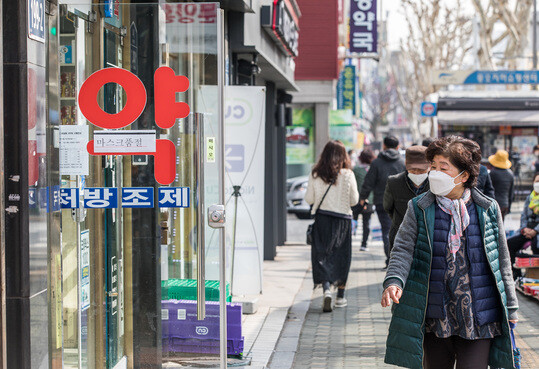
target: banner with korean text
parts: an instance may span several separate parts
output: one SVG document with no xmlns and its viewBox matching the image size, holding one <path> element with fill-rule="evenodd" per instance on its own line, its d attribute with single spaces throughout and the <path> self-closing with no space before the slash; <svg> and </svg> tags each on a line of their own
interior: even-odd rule
<svg viewBox="0 0 539 369">
<path fill-rule="evenodd" d="M 377 4 L 376 0 L 350 0 L 350 12 L 349 35 L 349 51 L 352 53 L 368 53 L 372 54 L 377 53 Z"/>
</svg>

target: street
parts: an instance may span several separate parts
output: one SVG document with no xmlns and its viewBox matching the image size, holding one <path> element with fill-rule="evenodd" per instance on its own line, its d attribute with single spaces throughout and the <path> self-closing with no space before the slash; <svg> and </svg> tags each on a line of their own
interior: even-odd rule
<svg viewBox="0 0 539 369">
<path fill-rule="evenodd" d="M 282 334 L 276 350 L 268 367 L 274 369 L 295 368 L 390 368 L 394 366 L 384 364 L 385 342 L 391 315 L 390 308 L 383 309 L 379 303 L 382 292 L 382 283 L 385 273 L 382 269 L 384 262 L 384 255 L 381 241 L 370 241 L 368 252 L 360 252 L 360 230 L 353 240 L 353 260 L 346 293 L 348 307 L 336 309 L 331 313 L 322 313 L 322 290 L 319 288 L 313 291 L 302 323 L 302 327 L 296 343 L 287 335 Z M 519 323 L 517 329 L 517 345 L 522 351 L 522 368 L 536 368 L 539 361 L 539 341 L 536 321 L 539 305 L 537 301 L 519 294 Z M 293 241 L 300 241 L 308 224 L 313 221 L 298 220 L 289 216 L 288 223 L 289 234 Z M 513 227 L 518 220 L 518 213 L 513 212 L 506 220 L 507 227 Z M 297 324 L 295 320 L 288 319 L 282 331 L 287 332 L 287 325 Z M 286 360 L 286 352 L 294 351 L 293 361 Z M 307 284 L 313 287 L 308 270 L 306 277 Z M 373 217 L 372 227 L 377 227 L 377 218 Z M 521 204 L 515 204 L 514 209 L 520 208 Z M 296 296 L 295 306 L 300 302 Z M 282 348 L 283 342 L 288 348 Z"/>
</svg>

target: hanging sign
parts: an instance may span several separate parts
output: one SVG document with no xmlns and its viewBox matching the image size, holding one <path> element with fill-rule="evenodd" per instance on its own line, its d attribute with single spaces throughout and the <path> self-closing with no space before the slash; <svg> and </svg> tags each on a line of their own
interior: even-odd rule
<svg viewBox="0 0 539 369">
<path fill-rule="evenodd" d="M 273 0 L 273 6 L 262 6 L 261 13 L 261 26 L 265 29 L 281 50 L 289 55 L 294 57 L 298 55 L 298 42 L 299 38 L 298 17 L 295 11 L 289 1 L 279 0 Z"/>
<path fill-rule="evenodd" d="M 338 81 L 337 94 L 337 108 L 347 110 L 351 109 L 354 116 L 356 113 L 356 67 L 352 65 L 346 65 L 341 73 Z"/>
<path fill-rule="evenodd" d="M 421 109 L 421 116 L 424 117 L 433 117 L 437 115 L 437 105 L 436 103 L 428 102 L 423 102 L 422 101 L 420 111 Z"/>
<path fill-rule="evenodd" d="M 45 42 L 45 13 L 44 0 L 28 0 L 28 37 L 36 41 L 43 43 Z"/>
<path fill-rule="evenodd" d="M 349 35 L 349 51 L 352 53 L 377 53 L 377 5 L 376 0 L 350 0 L 350 12 Z"/>
</svg>

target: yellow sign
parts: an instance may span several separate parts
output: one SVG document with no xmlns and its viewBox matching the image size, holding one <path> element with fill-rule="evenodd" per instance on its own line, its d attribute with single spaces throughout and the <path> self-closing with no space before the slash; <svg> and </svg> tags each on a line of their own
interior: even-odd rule
<svg viewBox="0 0 539 369">
<path fill-rule="evenodd" d="M 205 160 L 209 163 L 214 163 L 216 159 L 215 158 L 215 137 L 207 137 L 206 154 L 207 160 Z"/>
</svg>

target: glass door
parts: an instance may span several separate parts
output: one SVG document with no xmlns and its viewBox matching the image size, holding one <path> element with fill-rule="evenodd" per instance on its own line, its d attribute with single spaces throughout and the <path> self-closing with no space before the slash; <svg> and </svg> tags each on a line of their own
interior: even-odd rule
<svg viewBox="0 0 539 369">
<path fill-rule="evenodd" d="M 230 289 L 225 277 L 224 224 L 224 192 L 223 103 L 224 72 L 222 14 L 217 3 L 122 4 L 111 1 L 98 5 L 93 4 L 61 6 L 59 25 L 60 170 L 62 189 L 63 363 L 65 368 L 118 368 L 196 366 L 202 362 L 208 367 L 226 367 L 227 355 L 241 357 L 243 349 L 241 330 L 241 307 L 230 305 Z M 83 105 L 97 101 L 105 121 L 116 121 L 136 103 L 141 103 L 138 114 L 120 127 L 111 127 L 93 117 Z M 103 81 L 91 99 L 85 99 L 84 85 L 106 70 L 114 70 L 110 81 Z M 142 135 L 151 135 L 155 149 L 139 150 L 133 143 Z M 131 85 L 116 77 L 120 74 L 144 89 L 134 93 Z M 107 151 L 97 151 L 96 146 L 112 135 Z M 227 310 L 235 316 L 235 323 L 226 325 Z"/>
</svg>

